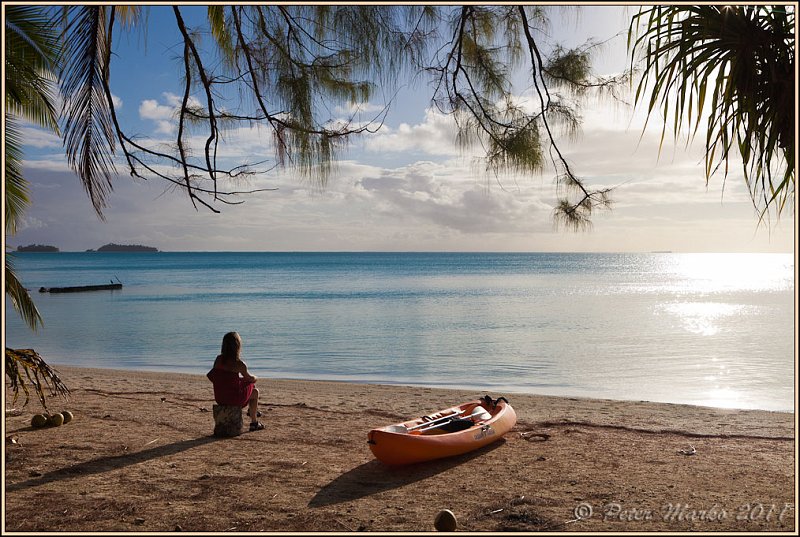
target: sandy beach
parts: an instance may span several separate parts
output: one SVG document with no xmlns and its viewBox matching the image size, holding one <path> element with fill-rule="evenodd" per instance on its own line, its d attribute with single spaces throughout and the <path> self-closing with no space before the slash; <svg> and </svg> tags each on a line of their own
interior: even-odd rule
<svg viewBox="0 0 800 537">
<path fill-rule="evenodd" d="M 13 408 L 7 391 L 5 419 L 5 532 L 176 532 L 300 532 L 429 532 L 439 509 L 451 509 L 458 519 L 458 532 L 534 531 L 703 531 L 797 531 L 795 414 L 788 413 L 730 410 L 680 405 L 329 382 L 259 379 L 261 420 L 267 429 L 228 439 L 213 438 L 211 383 L 202 375 L 168 374 L 55 366 L 72 393 L 70 399 L 49 398 L 51 411 L 72 410 L 75 420 L 60 427 L 32 429 L 29 420 L 42 409 L 33 398 L 26 408 Z M 375 460 L 366 442 L 369 429 L 395 423 L 486 395 L 507 397 L 518 414 L 517 424 L 503 439 L 479 451 L 454 458 L 392 469 Z"/>
</svg>

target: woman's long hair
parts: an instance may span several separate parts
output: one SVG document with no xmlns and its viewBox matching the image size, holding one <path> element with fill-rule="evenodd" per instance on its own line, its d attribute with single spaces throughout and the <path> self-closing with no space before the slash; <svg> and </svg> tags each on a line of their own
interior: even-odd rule
<svg viewBox="0 0 800 537">
<path fill-rule="evenodd" d="M 232 363 L 239 359 L 242 344 L 240 335 L 236 332 L 229 332 L 224 335 L 222 342 L 220 355 L 225 362 Z"/>
</svg>

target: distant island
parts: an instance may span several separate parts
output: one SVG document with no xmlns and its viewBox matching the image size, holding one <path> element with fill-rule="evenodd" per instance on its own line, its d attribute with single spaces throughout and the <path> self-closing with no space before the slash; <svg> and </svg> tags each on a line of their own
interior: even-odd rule
<svg viewBox="0 0 800 537">
<path fill-rule="evenodd" d="M 160 251 L 157 248 L 148 246 L 138 245 L 122 245 L 113 243 L 109 243 L 100 247 L 96 250 L 87 250 L 87 252 L 156 252 Z"/>
<path fill-rule="evenodd" d="M 22 246 L 18 246 L 17 249 L 18 252 L 59 252 L 59 248 L 49 245 L 31 244 L 33 245 Z"/>
</svg>

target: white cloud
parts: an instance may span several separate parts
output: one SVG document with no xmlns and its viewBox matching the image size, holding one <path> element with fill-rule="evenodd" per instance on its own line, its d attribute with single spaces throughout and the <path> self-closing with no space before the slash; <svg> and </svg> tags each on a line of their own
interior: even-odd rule
<svg viewBox="0 0 800 537">
<path fill-rule="evenodd" d="M 71 169 L 63 155 L 59 155 L 55 158 L 49 157 L 51 158 L 46 157 L 34 160 L 28 159 L 24 160 L 23 164 L 25 168 L 29 168 L 33 170 L 63 172 L 71 172 Z"/>
<path fill-rule="evenodd" d="M 539 199 L 545 194 L 537 188 L 522 188 L 512 191 L 492 187 L 471 177 L 467 168 L 422 161 L 402 168 L 382 170 L 380 174 L 367 176 L 357 181 L 354 193 L 371 205 L 378 208 L 382 215 L 399 221 L 406 220 L 421 222 L 467 234 L 472 233 L 479 234 L 499 232 L 508 233 L 527 233 L 543 225 L 550 226 L 549 217 L 551 208 Z"/>
<path fill-rule="evenodd" d="M 21 138 L 25 146 L 40 148 L 49 148 L 62 147 L 62 142 L 60 137 L 50 132 L 34 126 L 27 124 L 19 128 L 20 132 Z"/>
<path fill-rule="evenodd" d="M 393 129 L 386 127 L 366 139 L 364 145 L 367 150 L 374 152 L 404 152 L 415 151 L 434 156 L 455 156 L 463 153 L 455 144 L 457 129 L 452 117 L 428 108 L 422 123 L 415 125 L 401 123 L 397 128 Z"/>
<path fill-rule="evenodd" d="M 149 99 L 141 102 L 139 109 L 139 118 L 153 120 L 156 124 L 156 132 L 162 134 L 172 134 L 176 128 L 172 121 L 174 110 L 172 106 L 160 105 L 155 99 Z"/>
<path fill-rule="evenodd" d="M 337 105 L 334 109 L 335 113 L 351 117 L 366 114 L 370 114 L 375 115 L 384 110 L 385 110 L 385 105 L 369 103 L 357 103 L 348 105 L 349 106 Z"/>
<path fill-rule="evenodd" d="M 176 132 L 177 128 L 176 117 L 182 102 L 182 98 L 170 92 L 165 92 L 161 94 L 167 104 L 162 104 L 158 101 L 154 99 L 146 99 L 141 102 L 138 110 L 140 118 L 154 121 L 156 124 L 156 133 L 170 135 Z M 188 105 L 194 107 L 199 107 L 200 103 L 196 98 L 190 97 L 188 101 Z"/>
<path fill-rule="evenodd" d="M 719 201 L 718 195 L 695 190 L 687 192 L 678 177 L 673 182 L 633 183 L 615 193 L 620 202 L 613 211 L 596 213 L 594 230 L 586 233 L 556 232 L 551 217 L 555 188 L 547 181 L 520 178 L 513 189 L 502 189 L 493 182 L 476 179 L 462 163 L 421 161 L 404 166 L 368 166 L 353 160 L 339 162 L 335 173 L 323 188 L 288 171 L 271 173 L 254 186 L 277 186 L 280 190 L 241 196 L 242 206 L 216 205 L 223 214 L 213 214 L 202 206 L 195 210 L 185 194 L 159 181 L 135 182 L 122 175 L 116 182 L 105 213 L 107 220 L 100 223 L 74 174 L 36 169 L 27 170 L 33 179 L 33 204 L 26 216 L 36 219 L 15 238 L 20 244 L 37 243 L 55 244 L 64 250 L 80 250 L 123 239 L 171 250 L 538 250 L 562 251 L 737 250 L 791 251 L 793 219 L 785 219 L 770 239 L 765 232 L 756 233 L 755 220 L 748 205 Z"/>
<path fill-rule="evenodd" d="M 23 216 L 20 220 L 17 225 L 17 233 L 21 232 L 25 230 L 34 230 L 46 228 L 46 224 L 41 220 L 37 218 L 29 216 Z"/>
<path fill-rule="evenodd" d="M 141 102 L 139 109 L 139 114 L 141 118 L 155 120 L 170 119 L 174 111 L 174 107 L 159 104 L 157 100 L 153 99 L 148 99 Z"/>
</svg>

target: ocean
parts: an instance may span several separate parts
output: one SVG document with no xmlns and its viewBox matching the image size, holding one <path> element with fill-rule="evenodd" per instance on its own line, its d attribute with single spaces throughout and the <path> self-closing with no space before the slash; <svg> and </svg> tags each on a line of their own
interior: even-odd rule
<svg viewBox="0 0 800 537">
<path fill-rule="evenodd" d="M 436 253 L 277 253 L 179 252 L 133 253 L 13 253 L 15 270 L 33 296 L 45 323 L 35 334 L 24 325 L 6 298 L 6 346 L 35 349 L 51 364 L 204 374 L 211 367 L 225 332 L 237 330 L 243 338 L 243 360 L 260 377 L 315 379 L 469 389 L 495 396 L 524 393 L 788 411 L 794 410 L 795 361 L 794 260 L 793 254 L 758 254 Z M 113 280 L 125 284 L 122 290 L 59 294 L 40 293 L 38 288 L 109 283 Z"/>
</svg>

